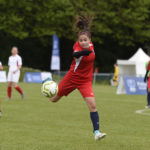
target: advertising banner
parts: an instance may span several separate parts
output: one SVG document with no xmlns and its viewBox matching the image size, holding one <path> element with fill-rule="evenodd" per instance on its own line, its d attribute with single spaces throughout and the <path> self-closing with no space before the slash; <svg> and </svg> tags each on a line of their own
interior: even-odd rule
<svg viewBox="0 0 150 150">
<path fill-rule="evenodd" d="M 144 82 L 144 78 L 142 77 L 129 77 L 125 76 L 124 78 L 123 76 L 124 86 L 125 86 L 126 94 L 133 95 L 145 95 L 147 92 L 147 83 Z"/>
<path fill-rule="evenodd" d="M 0 82 L 7 82 L 6 71 L 0 71 Z"/>
<path fill-rule="evenodd" d="M 52 74 L 49 72 L 26 72 L 24 76 L 24 82 L 31 83 L 43 83 L 41 82 L 47 78 L 53 79 L 52 78 Z"/>
<path fill-rule="evenodd" d="M 52 50 L 51 65 L 50 70 L 60 70 L 60 53 L 59 44 L 59 40 L 57 36 L 58 35 L 53 35 L 53 45 Z"/>
</svg>

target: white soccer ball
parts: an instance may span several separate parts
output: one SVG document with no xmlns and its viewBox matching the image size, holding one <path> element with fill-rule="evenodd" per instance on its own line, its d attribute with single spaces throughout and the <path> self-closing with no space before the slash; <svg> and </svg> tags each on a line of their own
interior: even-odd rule
<svg viewBox="0 0 150 150">
<path fill-rule="evenodd" d="M 58 91 L 58 86 L 56 82 L 52 81 L 47 81 L 44 83 L 43 84 L 41 88 L 41 91 L 43 95 L 50 98 L 56 95 Z"/>
</svg>

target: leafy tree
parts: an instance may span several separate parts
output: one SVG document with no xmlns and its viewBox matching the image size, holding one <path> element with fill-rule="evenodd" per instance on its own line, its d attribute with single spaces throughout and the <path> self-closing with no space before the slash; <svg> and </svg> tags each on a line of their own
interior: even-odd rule
<svg viewBox="0 0 150 150">
<path fill-rule="evenodd" d="M 63 0 L 0 0 L 0 37 L 2 42 L 0 44 L 0 52 L 2 59 L 6 59 L 9 53 L 10 49 L 12 45 L 12 41 L 20 46 L 21 48 L 25 46 L 25 42 L 29 43 L 29 41 L 33 42 L 38 41 L 41 43 L 40 45 L 43 50 L 47 49 L 51 49 L 50 41 L 53 34 L 57 34 L 61 39 L 62 46 L 64 40 L 66 44 L 61 47 L 63 56 L 62 57 L 63 59 L 67 59 L 71 47 L 76 35 L 72 30 L 72 27 L 74 16 L 81 12 L 85 12 L 90 15 L 94 15 L 94 19 L 92 29 L 92 38 L 95 43 L 96 41 L 96 47 L 97 63 L 100 67 L 104 64 L 106 59 L 109 59 L 108 64 L 105 64 L 104 71 L 109 69 L 110 64 L 115 61 L 119 57 L 124 58 L 130 55 L 140 46 L 144 47 L 149 46 L 150 32 L 150 0 L 112 0 L 114 1 L 106 0 Z M 34 53 L 36 47 L 33 43 L 30 53 Z M 63 64 L 63 69 L 68 68 L 68 64 Z M 134 51 L 129 50 L 134 48 Z M 66 42 L 67 40 L 72 42 Z M 41 68 L 45 68 L 42 65 Z M 5 52 L 2 50 L 5 49 Z M 101 55 L 103 52 L 103 56 Z"/>
</svg>

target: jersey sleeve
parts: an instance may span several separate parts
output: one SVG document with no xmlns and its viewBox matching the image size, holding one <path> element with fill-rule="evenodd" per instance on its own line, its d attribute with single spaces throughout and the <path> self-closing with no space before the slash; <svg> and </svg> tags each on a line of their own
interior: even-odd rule
<svg viewBox="0 0 150 150">
<path fill-rule="evenodd" d="M 18 65 L 22 66 L 22 59 L 19 55 L 18 60 Z"/>
</svg>

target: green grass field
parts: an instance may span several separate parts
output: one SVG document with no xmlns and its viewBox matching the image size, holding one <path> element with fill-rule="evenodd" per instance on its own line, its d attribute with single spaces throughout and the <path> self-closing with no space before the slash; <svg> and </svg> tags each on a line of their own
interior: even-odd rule
<svg viewBox="0 0 150 150">
<path fill-rule="evenodd" d="M 25 95 L 25 100 L 21 99 L 19 95 L 14 89 L 12 95 L 12 100 L 10 101 L 7 100 L 6 92 L 7 84 L 0 84 L 0 99 L 2 106 L 3 115 L 0 119 L 0 150 L 150 150 L 150 110 L 146 111 L 148 115 L 136 114 L 135 111 L 141 109 L 143 109 L 146 104 L 146 96 L 137 96 L 119 95 L 119 96 L 115 94 L 116 88 L 105 85 L 95 85 L 94 88 L 97 105 L 97 109 L 99 110 L 101 123 L 101 130 L 107 133 L 107 137 L 105 139 L 96 142 L 93 137 L 92 129 L 92 125 L 90 121 L 88 108 L 80 95 L 78 91 L 75 91 L 68 96 L 63 98 L 57 103 L 52 103 L 40 93 L 40 84 L 26 84 L 22 83 L 20 84 L 24 91 Z"/>
</svg>

